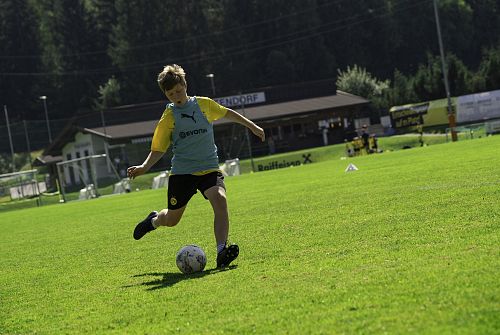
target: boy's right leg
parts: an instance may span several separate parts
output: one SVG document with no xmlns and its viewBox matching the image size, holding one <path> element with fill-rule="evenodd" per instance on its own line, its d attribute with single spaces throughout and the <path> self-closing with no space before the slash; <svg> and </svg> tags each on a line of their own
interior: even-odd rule
<svg viewBox="0 0 500 335">
<path fill-rule="evenodd" d="M 168 183 L 168 193 L 167 197 L 168 205 L 168 209 L 164 209 L 159 212 L 152 212 L 142 221 L 136 226 L 134 233 L 134 238 L 137 240 L 143 237 L 147 233 L 155 229 L 160 226 L 167 226 L 171 227 L 176 225 L 180 220 L 191 197 L 197 192 L 195 183 L 196 177 L 192 175 L 170 175 Z"/>
<path fill-rule="evenodd" d="M 142 238 L 145 234 L 155 229 L 160 226 L 167 226 L 172 227 L 176 225 L 181 219 L 185 209 L 186 205 L 178 209 L 164 209 L 159 212 L 155 211 L 150 213 L 147 217 L 136 226 L 133 235 L 134 239 L 138 240 Z"/>
<path fill-rule="evenodd" d="M 165 226 L 172 227 L 178 224 L 185 210 L 187 205 L 184 206 L 178 209 L 164 209 L 159 212 L 157 216 L 157 217 L 152 220 L 152 223 L 155 228 L 159 226 Z"/>
<path fill-rule="evenodd" d="M 159 212 L 153 211 L 142 221 L 137 224 L 134 230 L 133 235 L 133 236 L 135 240 L 139 240 L 141 238 L 147 233 L 155 229 L 155 228 L 152 224 L 152 220 L 157 217 L 158 213 Z"/>
</svg>

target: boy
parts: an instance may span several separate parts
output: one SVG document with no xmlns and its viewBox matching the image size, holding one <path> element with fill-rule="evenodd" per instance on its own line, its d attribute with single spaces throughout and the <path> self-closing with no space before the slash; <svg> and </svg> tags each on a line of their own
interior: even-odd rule
<svg viewBox="0 0 500 335">
<path fill-rule="evenodd" d="M 217 245 L 217 268 L 227 267 L 239 255 L 239 249 L 237 245 L 226 246 L 229 229 L 229 221 L 223 173 L 219 172 L 217 149 L 215 145 L 212 122 L 222 117 L 245 126 L 264 142 L 265 138 L 264 130 L 238 113 L 217 103 L 209 98 L 192 96 L 187 97 L 187 84 L 184 70 L 178 65 L 174 64 L 165 66 L 163 70 L 158 76 L 158 83 L 162 91 L 171 103 L 167 105 L 165 110 L 155 130 L 149 155 L 141 165 L 132 166 L 127 169 L 128 176 L 132 179 L 147 172 L 164 154 L 170 145 L 173 145 L 172 169 L 168 184 L 168 208 L 159 212 L 153 211 L 142 221 L 136 226 L 133 235 L 137 241 L 147 233 L 161 226 L 173 227 L 179 222 L 191 197 L 199 190 L 205 199 L 209 200 L 214 212 L 214 232 Z"/>
<path fill-rule="evenodd" d="M 366 124 L 365 126 L 364 124 L 362 127 L 361 133 L 362 147 L 364 147 L 366 153 L 368 154 L 370 153 L 369 148 L 369 135 Z"/>
</svg>

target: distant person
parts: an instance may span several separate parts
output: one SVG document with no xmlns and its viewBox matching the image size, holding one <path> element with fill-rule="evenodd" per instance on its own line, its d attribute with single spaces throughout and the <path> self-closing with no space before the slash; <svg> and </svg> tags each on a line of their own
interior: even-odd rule
<svg viewBox="0 0 500 335">
<path fill-rule="evenodd" d="M 354 149 L 352 143 L 350 142 L 346 139 L 344 139 L 345 145 L 345 153 L 347 157 L 353 157 L 354 155 Z"/>
<path fill-rule="evenodd" d="M 366 153 L 370 153 L 369 150 L 369 135 L 368 130 L 366 125 L 363 125 L 362 127 L 360 136 L 362 140 L 364 149 L 365 149 Z"/>
<path fill-rule="evenodd" d="M 127 171 L 130 178 L 134 178 L 147 172 L 164 154 L 172 143 L 173 153 L 171 174 L 168 181 L 168 209 L 151 212 L 144 220 L 137 224 L 132 236 L 137 240 L 141 239 L 145 234 L 161 226 L 173 227 L 178 224 L 191 197 L 199 190 L 205 199 L 209 200 L 214 212 L 214 231 L 217 248 L 217 267 L 221 268 L 229 265 L 239 255 L 239 247 L 234 244 L 228 246 L 229 220 L 226 197 L 226 191 L 223 174 L 219 171 L 217 148 L 214 141 L 213 121 L 222 118 L 241 124 L 246 127 L 264 142 L 265 136 L 263 129 L 233 110 L 222 106 L 207 97 L 187 96 L 187 84 L 183 68 L 178 65 L 174 64 L 165 66 L 163 70 L 158 76 L 158 83 L 162 91 L 170 101 L 156 127 L 151 146 L 151 152 L 142 164 L 129 167 Z"/>
<path fill-rule="evenodd" d="M 371 134 L 369 138 L 369 143 L 370 153 L 378 153 L 378 142 L 375 134 Z"/>
<path fill-rule="evenodd" d="M 275 142 L 274 140 L 274 136 L 269 136 L 268 139 L 268 143 L 269 155 L 271 155 L 275 154 L 276 150 Z"/>
<path fill-rule="evenodd" d="M 419 136 L 418 140 L 421 147 L 424 146 L 423 133 L 423 128 L 421 124 L 419 122 L 416 127 L 417 131 L 417 132 L 419 135 Z"/>
<path fill-rule="evenodd" d="M 362 141 L 360 137 L 354 137 L 352 141 L 352 144 L 354 152 L 354 156 L 358 156 L 361 155 L 361 151 L 363 147 L 363 145 Z"/>
</svg>

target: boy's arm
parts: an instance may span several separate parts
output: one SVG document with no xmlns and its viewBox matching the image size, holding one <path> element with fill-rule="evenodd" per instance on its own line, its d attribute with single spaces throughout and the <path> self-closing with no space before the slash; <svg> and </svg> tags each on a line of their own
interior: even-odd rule
<svg viewBox="0 0 500 335">
<path fill-rule="evenodd" d="M 224 117 L 229 120 L 240 124 L 246 127 L 251 130 L 253 134 L 257 136 L 264 142 L 265 140 L 265 134 L 263 129 L 250 120 L 238 113 L 233 110 L 228 108 L 226 113 Z"/>
<path fill-rule="evenodd" d="M 170 145 L 172 131 L 174 126 L 174 121 L 172 111 L 167 107 L 162 116 L 155 129 L 151 146 L 151 150 L 144 162 L 140 165 L 132 166 L 127 169 L 127 174 L 132 179 L 147 172 L 157 162 L 158 162 L 165 153 Z"/>
<path fill-rule="evenodd" d="M 127 170 L 128 177 L 133 179 L 138 176 L 143 174 L 150 170 L 150 169 L 155 163 L 159 161 L 164 154 L 164 152 L 156 151 L 151 151 L 143 163 L 144 164 L 129 167 Z"/>
</svg>

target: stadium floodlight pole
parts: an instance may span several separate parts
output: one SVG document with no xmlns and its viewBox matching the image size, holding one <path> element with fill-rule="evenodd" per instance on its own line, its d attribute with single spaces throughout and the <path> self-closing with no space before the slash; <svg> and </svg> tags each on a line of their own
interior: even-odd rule
<svg viewBox="0 0 500 335">
<path fill-rule="evenodd" d="M 27 124 L 26 120 L 23 120 L 24 129 L 26 141 L 28 154 L 29 156 L 29 160 L 31 169 L 33 169 L 33 167 L 31 155 L 31 150 L 29 137 L 27 129 Z"/>
<path fill-rule="evenodd" d="M 205 76 L 210 79 L 212 91 L 213 97 L 217 96 L 216 95 L 216 92 L 214 79 L 215 75 L 212 73 L 210 73 Z"/>
<path fill-rule="evenodd" d="M 100 112 L 101 122 L 103 128 L 103 132 L 106 137 L 107 135 L 107 133 L 105 119 L 103 109 L 104 108 L 100 108 Z"/>
<path fill-rule="evenodd" d="M 106 126 L 103 108 L 101 107 L 100 109 L 100 113 L 101 119 L 104 135 L 104 147 L 105 153 L 108 157 L 109 159 L 109 153 L 108 140 Z M 111 172 L 111 164 L 108 158 L 107 163 L 108 172 Z"/>
<path fill-rule="evenodd" d="M 247 127 L 245 127 L 246 140 L 247 140 L 248 147 L 251 164 L 252 172 L 255 172 L 254 160 L 253 159 L 252 148 L 250 140 L 249 131 Z M 244 117 L 245 115 L 245 98 L 240 91 L 239 97 L 241 106 L 242 114 Z"/>
<path fill-rule="evenodd" d="M 48 116 L 47 103 L 46 105 L 47 96 L 40 96 L 39 99 L 43 101 L 44 108 L 46 121 L 47 125 L 48 133 L 49 143 L 52 143 L 52 139 L 50 127 L 50 124 Z"/>
<path fill-rule="evenodd" d="M 12 157 L 12 172 L 15 172 L 15 157 L 14 153 L 12 137 L 11 134 L 9 121 L 7 107 L 8 106 L 4 105 L 4 110 L 5 114 L 6 122 L 8 133 L 9 140 L 11 153 Z"/>
<path fill-rule="evenodd" d="M 443 76 L 447 99 L 448 113 L 448 117 L 449 125 L 451 132 L 453 142 L 457 141 L 457 135 L 455 130 L 456 124 L 455 114 L 452 103 L 448 79 L 446 62 L 445 57 L 440 25 L 438 10 L 437 0 L 433 0 L 434 7 L 434 11 L 436 23 L 437 33 L 441 59 Z"/>
</svg>

